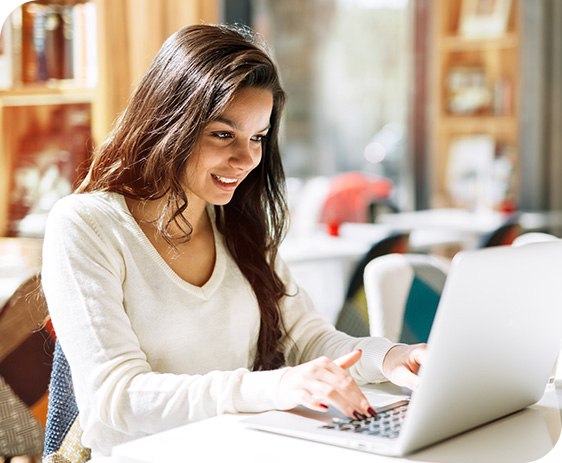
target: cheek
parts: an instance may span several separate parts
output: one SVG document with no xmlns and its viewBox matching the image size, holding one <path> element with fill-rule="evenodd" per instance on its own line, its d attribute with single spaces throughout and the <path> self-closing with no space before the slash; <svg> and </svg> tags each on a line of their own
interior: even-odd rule
<svg viewBox="0 0 562 463">
<path fill-rule="evenodd" d="M 183 179 L 182 183 L 188 187 L 194 187 L 202 181 L 202 175 L 205 170 L 205 166 L 204 162 L 202 162 L 205 157 L 201 151 L 196 155 L 191 155 L 185 165 Z"/>
<path fill-rule="evenodd" d="M 190 158 L 185 165 L 184 172 L 184 180 L 188 181 L 192 179 L 194 176 L 196 171 L 197 163 L 195 159 L 191 158 Z"/>
<path fill-rule="evenodd" d="M 220 155 L 220 151 L 216 147 L 212 147 L 209 143 L 201 143 L 198 147 L 197 151 L 190 155 L 186 163 L 186 172 L 189 174 L 194 175 L 201 172 L 215 164 Z"/>
<path fill-rule="evenodd" d="M 262 156 L 260 155 L 255 158 L 254 166 L 250 170 L 247 175 L 247 177 L 256 178 L 262 176 L 264 171 L 264 162 L 265 162 Z"/>
<path fill-rule="evenodd" d="M 259 165 L 262 160 L 264 151 L 262 147 L 258 147 L 260 148 L 257 148 L 254 155 L 253 154 L 254 165 L 254 169 Z"/>
</svg>

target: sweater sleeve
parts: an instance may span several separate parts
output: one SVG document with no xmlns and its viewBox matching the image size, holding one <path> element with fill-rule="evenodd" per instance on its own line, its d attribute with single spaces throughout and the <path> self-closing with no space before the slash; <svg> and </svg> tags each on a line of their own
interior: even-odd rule
<svg viewBox="0 0 562 463">
<path fill-rule="evenodd" d="M 118 246 L 107 244 L 113 240 L 103 226 L 103 218 L 74 196 L 60 200 L 50 213 L 45 235 L 43 257 L 42 282 L 54 328 L 71 368 L 85 444 L 104 452 L 112 443 L 103 441 L 107 435 L 120 434 L 131 438 L 153 433 L 226 412 L 238 412 L 261 411 L 276 408 L 275 396 L 276 386 L 283 371 L 251 372 L 244 368 L 228 371 L 214 371 L 200 375 L 162 373 L 153 371 L 134 331 L 124 308 L 122 285 L 128 274 Z"/>
<path fill-rule="evenodd" d="M 385 338 L 375 337 L 355 338 L 337 330 L 318 313 L 306 292 L 295 283 L 286 264 L 280 258 L 277 263 L 277 271 L 287 286 L 287 295 L 284 302 L 285 323 L 287 332 L 287 338 L 284 344 L 287 363 L 291 365 L 299 364 L 321 356 L 327 356 L 333 360 L 356 349 L 362 350 L 361 360 L 348 370 L 359 385 L 387 381 L 382 372 L 382 364 L 388 350 L 395 345 Z"/>
</svg>

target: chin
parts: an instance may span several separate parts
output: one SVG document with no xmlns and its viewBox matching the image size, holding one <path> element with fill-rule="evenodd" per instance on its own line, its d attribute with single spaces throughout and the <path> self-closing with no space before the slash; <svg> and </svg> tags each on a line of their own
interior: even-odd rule
<svg viewBox="0 0 562 463">
<path fill-rule="evenodd" d="M 208 201 L 208 203 L 214 206 L 224 206 L 231 202 L 233 196 L 232 194 L 227 197 L 218 198 L 214 198 Z"/>
</svg>

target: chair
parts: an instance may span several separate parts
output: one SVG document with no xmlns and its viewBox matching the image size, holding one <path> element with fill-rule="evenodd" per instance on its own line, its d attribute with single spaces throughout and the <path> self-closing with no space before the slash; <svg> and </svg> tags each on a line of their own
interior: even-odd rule
<svg viewBox="0 0 562 463">
<path fill-rule="evenodd" d="M 380 214 L 394 214 L 399 212 L 398 206 L 391 201 L 387 199 L 381 200 L 373 200 L 368 204 L 369 218 L 369 223 L 376 223 L 378 218 Z"/>
<path fill-rule="evenodd" d="M 520 246 L 533 243 L 557 240 L 560 239 L 556 236 L 548 233 L 540 232 L 525 232 L 515 238 L 512 243 L 512 246 Z"/>
<path fill-rule="evenodd" d="M 0 313 L 0 456 L 6 457 L 27 456 L 38 458 L 43 455 L 43 463 L 82 463 L 90 459 L 90 452 L 80 444 L 81 432 L 78 423 L 78 413 L 68 364 L 58 343 L 49 319 L 47 305 L 41 285 L 41 275 L 37 273 L 23 282 L 5 304 Z"/>
<path fill-rule="evenodd" d="M 369 336 L 369 318 L 365 293 L 363 282 L 363 274 L 366 266 L 374 259 L 387 254 L 394 253 L 405 253 L 408 248 L 408 243 L 409 235 L 405 233 L 401 233 L 395 232 L 377 242 L 376 242 L 360 261 L 353 271 L 343 305 L 336 322 L 336 328 L 352 336 L 361 337 Z"/>
<path fill-rule="evenodd" d="M 482 236 L 477 244 L 477 248 L 482 248 L 503 245 L 511 245 L 515 238 L 519 236 L 522 232 L 522 228 L 515 219 L 510 219 L 491 232 L 487 233 Z"/>
<path fill-rule="evenodd" d="M 41 289 L 40 275 L 36 274 L 25 280 L 3 306 L 0 313 L 0 455 L 8 458 L 20 456 L 38 457 L 42 454 L 44 439 L 44 428 L 47 414 L 48 388 L 54 344 L 54 339 L 46 321 L 48 315 L 47 308 Z"/>
<path fill-rule="evenodd" d="M 371 336 L 383 336 L 394 342 L 399 342 L 408 344 L 426 342 L 428 338 L 445 281 L 448 268 L 448 263 L 444 260 L 433 256 L 422 254 L 390 254 L 373 259 L 366 267 L 364 273 L 364 281 L 369 320 L 369 330 Z"/>
<path fill-rule="evenodd" d="M 69 365 L 58 340 L 55 345 L 49 392 L 49 401 L 43 458 L 43 463 L 84 463 L 91 459 L 91 451 L 82 445 L 81 440 L 82 431 L 79 422 L 79 414 L 76 402 L 70 369 Z"/>
</svg>

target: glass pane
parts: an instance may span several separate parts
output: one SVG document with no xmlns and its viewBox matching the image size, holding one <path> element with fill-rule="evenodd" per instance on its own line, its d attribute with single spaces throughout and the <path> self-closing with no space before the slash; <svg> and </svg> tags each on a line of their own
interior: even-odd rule
<svg viewBox="0 0 562 463">
<path fill-rule="evenodd" d="M 278 63 L 285 88 L 289 97 L 286 109 L 282 134 L 282 149 L 287 176 L 304 178 L 321 175 L 330 176 L 340 172 L 358 170 L 380 174 L 392 180 L 398 191 L 401 178 L 404 174 L 406 125 L 408 110 L 409 41 L 410 37 L 408 0 L 253 0 L 252 5 L 254 28 L 264 35 Z"/>
</svg>

